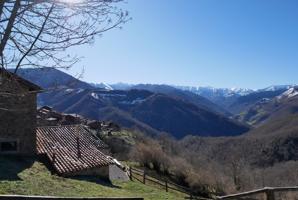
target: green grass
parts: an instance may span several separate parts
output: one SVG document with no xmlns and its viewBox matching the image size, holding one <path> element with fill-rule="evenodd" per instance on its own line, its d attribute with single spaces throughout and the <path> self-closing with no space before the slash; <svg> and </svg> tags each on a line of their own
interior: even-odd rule
<svg viewBox="0 0 298 200">
<path fill-rule="evenodd" d="M 95 177 L 83 178 L 65 178 L 54 175 L 48 170 L 44 164 L 29 158 L 11 158 L 0 157 L 0 194 L 38 195 L 54 196 L 75 197 L 143 197 L 147 200 L 160 199 L 185 199 L 183 194 L 169 192 L 168 194 L 162 189 L 142 184 L 136 181 L 123 182 L 117 181 L 110 183 L 102 181 Z"/>
<path fill-rule="evenodd" d="M 119 131 L 115 131 L 111 132 L 111 136 L 110 134 L 109 136 L 107 132 L 103 132 L 102 135 L 106 139 L 115 137 L 123 139 L 128 145 L 134 145 L 136 141 L 135 142 L 136 136 L 137 133 L 134 133 L 134 132 L 123 129 L 124 130 Z"/>
</svg>

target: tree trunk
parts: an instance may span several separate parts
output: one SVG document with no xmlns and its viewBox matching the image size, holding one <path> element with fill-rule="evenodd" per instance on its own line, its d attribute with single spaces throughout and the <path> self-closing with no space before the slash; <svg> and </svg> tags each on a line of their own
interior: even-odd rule
<svg viewBox="0 0 298 200">
<path fill-rule="evenodd" d="M 9 40 L 14 23 L 17 16 L 17 13 L 20 7 L 20 1 L 22 0 L 16 0 L 16 1 L 12 10 L 12 12 L 6 27 L 5 32 L 0 44 L 0 57 L 3 57 L 3 53 L 8 40 Z"/>
<path fill-rule="evenodd" d="M 5 0 L 4 0 L 0 2 L 0 19 L 1 21 L 1 17 L 2 15 L 5 2 Z"/>
</svg>

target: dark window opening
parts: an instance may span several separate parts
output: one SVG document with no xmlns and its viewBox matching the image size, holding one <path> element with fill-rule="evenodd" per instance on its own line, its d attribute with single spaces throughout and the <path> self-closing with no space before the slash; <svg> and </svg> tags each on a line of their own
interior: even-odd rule
<svg viewBox="0 0 298 200">
<path fill-rule="evenodd" d="M 17 142 L 15 141 L 12 141 L 8 142 L 0 142 L 0 151 L 3 152 L 16 152 L 17 150 Z"/>
</svg>

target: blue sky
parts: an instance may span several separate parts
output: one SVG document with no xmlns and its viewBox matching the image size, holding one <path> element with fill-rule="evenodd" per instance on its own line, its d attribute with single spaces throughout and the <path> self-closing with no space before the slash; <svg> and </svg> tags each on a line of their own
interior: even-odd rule
<svg viewBox="0 0 298 200">
<path fill-rule="evenodd" d="M 126 0 L 127 4 L 120 4 L 123 8 L 128 10 L 133 19 L 124 25 L 123 29 L 116 29 L 106 33 L 91 46 L 85 46 L 73 49 L 75 53 L 85 58 L 70 71 L 73 74 L 85 67 L 83 80 L 90 82 L 101 82 L 114 83 L 118 82 L 135 83 L 151 83 L 198 86 L 230 87 L 261 88 L 276 84 L 287 84 L 298 83 L 298 0 L 167 0 Z"/>
</svg>

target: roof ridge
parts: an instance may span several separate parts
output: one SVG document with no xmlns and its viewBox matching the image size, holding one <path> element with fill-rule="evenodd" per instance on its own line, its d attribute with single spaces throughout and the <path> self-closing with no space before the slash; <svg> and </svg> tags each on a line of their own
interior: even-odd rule
<svg viewBox="0 0 298 200">
<path fill-rule="evenodd" d="M 85 127 L 85 125 L 81 124 L 71 124 L 67 125 L 60 125 L 46 126 L 39 126 L 35 128 L 53 128 L 68 127 L 75 127 L 76 126 Z"/>
</svg>

